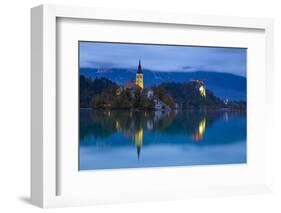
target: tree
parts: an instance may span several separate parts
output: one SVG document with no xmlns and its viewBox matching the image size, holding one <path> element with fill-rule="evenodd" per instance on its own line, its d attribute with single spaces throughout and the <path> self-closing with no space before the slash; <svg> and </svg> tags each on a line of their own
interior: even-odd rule
<svg viewBox="0 0 281 213">
<path fill-rule="evenodd" d="M 117 88 L 118 88 L 117 84 L 103 77 L 101 78 L 95 78 L 94 80 L 90 78 L 80 75 L 79 82 L 79 86 L 80 92 L 79 90 L 80 98 L 79 96 L 80 107 L 90 107 L 91 105 L 92 98 L 97 95 L 101 95 L 105 90 L 113 90 Z"/>
<path fill-rule="evenodd" d="M 160 85 L 159 87 L 153 87 L 153 90 L 155 94 L 161 101 L 167 105 L 172 108 L 174 108 L 175 104 L 173 98 L 169 95 L 167 93 L 164 87 Z"/>
</svg>

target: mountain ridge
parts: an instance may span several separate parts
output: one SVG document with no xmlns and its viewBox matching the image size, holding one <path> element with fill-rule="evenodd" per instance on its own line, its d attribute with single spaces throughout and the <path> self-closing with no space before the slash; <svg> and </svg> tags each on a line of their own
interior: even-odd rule
<svg viewBox="0 0 281 213">
<path fill-rule="evenodd" d="M 193 80 L 203 80 L 207 88 L 211 89 L 219 98 L 226 99 L 236 101 L 246 101 L 246 79 L 245 77 L 229 73 L 224 73 L 211 71 L 207 71 L 201 70 L 189 72 L 177 71 L 154 71 L 146 69 L 143 69 L 145 87 L 154 85 L 158 85 L 162 83 L 171 82 L 181 83 L 186 82 Z M 109 69 L 85 68 L 80 68 L 80 74 L 93 79 L 105 77 L 114 82 L 122 86 L 126 81 L 135 79 L 136 70 L 134 69 L 115 68 Z"/>
</svg>

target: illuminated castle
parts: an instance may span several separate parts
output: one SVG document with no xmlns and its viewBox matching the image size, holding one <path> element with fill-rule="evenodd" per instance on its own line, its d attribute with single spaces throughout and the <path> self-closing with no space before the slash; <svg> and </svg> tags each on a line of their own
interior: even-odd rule
<svg viewBox="0 0 281 213">
<path fill-rule="evenodd" d="M 141 66 L 141 62 L 139 59 L 138 71 L 137 69 L 136 78 L 136 87 L 138 87 L 142 89 L 144 88 L 143 74 Z"/>
<path fill-rule="evenodd" d="M 201 80 L 192 80 L 192 83 L 193 81 L 196 85 L 196 89 L 198 89 L 199 93 L 202 97 L 206 98 L 206 89 L 204 85 L 204 82 Z"/>
</svg>

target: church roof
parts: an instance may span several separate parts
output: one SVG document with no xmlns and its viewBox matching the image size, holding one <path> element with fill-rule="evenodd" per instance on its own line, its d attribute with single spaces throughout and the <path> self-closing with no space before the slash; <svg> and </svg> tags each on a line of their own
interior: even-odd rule
<svg viewBox="0 0 281 213">
<path fill-rule="evenodd" d="M 137 73 L 139 74 L 142 74 L 141 61 L 140 59 L 139 62 Z"/>
<path fill-rule="evenodd" d="M 124 88 L 127 89 L 135 89 L 136 87 L 136 82 L 133 80 L 129 81 L 126 81 L 124 84 Z"/>
</svg>

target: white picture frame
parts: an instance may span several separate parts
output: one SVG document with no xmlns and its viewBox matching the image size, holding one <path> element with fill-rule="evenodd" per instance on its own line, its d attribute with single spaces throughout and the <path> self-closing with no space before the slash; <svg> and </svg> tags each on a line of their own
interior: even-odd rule
<svg viewBox="0 0 281 213">
<path fill-rule="evenodd" d="M 97 195 L 93 196 L 87 194 L 71 195 L 58 195 L 58 175 L 61 169 L 58 165 L 59 154 L 57 144 L 58 135 L 57 128 L 57 115 L 58 100 L 57 89 L 60 83 L 57 79 L 57 50 L 58 46 L 57 39 L 57 23 L 58 19 L 102 20 L 139 23 L 150 23 L 162 25 L 213 27 L 223 28 L 228 30 L 247 29 L 260 30 L 264 32 L 264 67 L 260 73 L 267 78 L 263 79 L 265 87 L 261 87 L 261 92 L 265 94 L 264 106 L 260 108 L 261 112 L 271 112 L 273 100 L 271 92 L 273 88 L 272 82 L 273 77 L 273 21 L 268 19 L 225 17 L 179 14 L 164 14 L 140 11 L 128 11 L 67 6 L 42 5 L 31 9 L 31 54 L 32 60 L 31 65 L 31 78 L 32 82 L 31 95 L 32 98 L 31 109 L 31 197 L 32 203 L 43 208 L 64 206 L 87 205 L 102 203 L 127 202 L 131 201 L 177 199 L 180 198 L 215 195 L 249 194 L 266 192 L 270 191 L 270 184 L 268 181 L 269 172 L 265 173 L 268 162 L 265 161 L 265 150 L 263 154 L 264 166 L 256 172 L 263 175 L 256 180 L 254 184 L 245 184 L 246 182 L 217 186 L 188 188 L 188 187 L 179 188 L 170 186 L 170 189 L 156 190 L 152 193 L 146 194 L 133 193 L 132 191 L 124 191 L 122 196 L 118 195 L 118 191 L 111 196 L 105 193 L 101 196 Z M 269 124 L 272 118 L 272 113 L 267 113 L 264 117 L 264 126 L 266 130 L 262 135 L 264 139 L 261 143 L 263 146 L 267 146 L 269 141 L 268 136 L 270 132 Z M 152 172 L 159 177 L 165 172 L 171 172 L 172 168 L 159 170 L 153 168 L 149 170 L 141 170 L 135 171 L 139 176 Z M 208 168 L 204 168 L 207 170 L 212 171 Z M 102 173 L 99 178 L 103 177 Z"/>
</svg>

